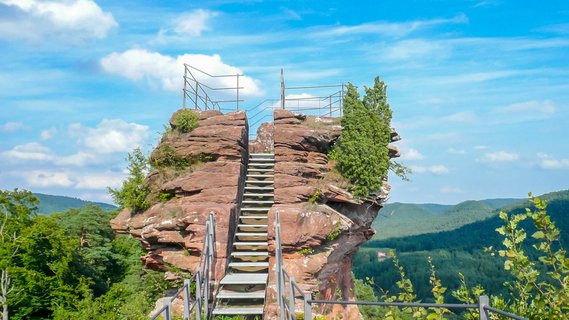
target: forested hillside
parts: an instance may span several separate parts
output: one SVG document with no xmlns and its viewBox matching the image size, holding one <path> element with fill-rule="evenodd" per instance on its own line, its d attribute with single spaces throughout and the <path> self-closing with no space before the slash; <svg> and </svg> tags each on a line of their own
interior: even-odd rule
<svg viewBox="0 0 569 320">
<path fill-rule="evenodd" d="M 390 259 L 379 262 L 377 258 L 377 252 L 386 252 L 393 249 L 415 285 L 419 298 L 428 301 L 432 299 L 431 288 L 428 282 L 430 271 L 427 258 L 431 256 L 437 270 L 437 274 L 442 280 L 443 284 L 450 289 L 447 293 L 447 299 L 451 302 L 450 291 L 459 287 L 459 273 L 464 274 L 467 281 L 470 285 L 481 284 L 492 294 L 505 293 L 507 289 L 501 284 L 511 276 L 504 269 L 503 258 L 483 252 L 485 247 L 501 248 L 503 238 L 495 230 L 504 223 L 496 215 L 484 220 L 468 224 L 454 230 L 442 232 L 379 240 L 372 240 L 365 244 L 355 256 L 353 265 L 356 278 L 363 279 L 367 277 L 373 278 L 378 287 L 392 291 L 397 291 L 395 283 L 398 279 L 398 274 Z M 552 219 L 561 231 L 561 241 L 569 244 L 569 191 L 561 191 L 541 196 L 549 201 L 547 210 Z M 524 201 L 518 204 L 505 207 L 507 212 L 524 212 L 526 207 L 530 207 L 530 202 Z M 535 228 L 528 220 L 521 224 L 528 234 L 534 233 Z M 536 253 L 531 246 L 535 239 L 528 238 L 526 248 L 531 255 Z M 499 206 L 505 203 L 500 201 L 493 201 Z M 472 208 L 470 203 L 467 207 Z"/>
<path fill-rule="evenodd" d="M 34 196 L 38 198 L 40 202 L 38 208 L 38 214 L 51 214 L 57 212 L 63 212 L 73 208 L 81 208 L 85 207 L 90 204 L 96 205 L 100 207 L 104 210 L 113 210 L 118 208 L 113 205 L 105 203 L 97 202 L 92 202 L 83 200 L 76 198 L 64 196 L 42 194 L 40 193 L 34 193 Z"/>
</svg>

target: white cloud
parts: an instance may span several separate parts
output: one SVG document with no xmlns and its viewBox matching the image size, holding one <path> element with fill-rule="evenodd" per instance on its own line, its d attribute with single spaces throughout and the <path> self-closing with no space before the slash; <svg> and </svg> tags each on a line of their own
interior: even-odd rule
<svg viewBox="0 0 569 320">
<path fill-rule="evenodd" d="M 63 171 L 34 170 L 21 174 L 31 186 L 40 187 L 71 187 L 74 183 L 72 182 L 68 173 Z"/>
<path fill-rule="evenodd" d="M 0 126 L 0 132 L 2 132 L 9 133 L 18 131 L 27 128 L 23 123 L 19 122 L 8 122 L 1 125 Z"/>
<path fill-rule="evenodd" d="M 539 101 L 532 100 L 527 102 L 517 103 L 495 109 L 496 112 L 503 113 L 527 114 L 530 116 L 535 116 L 535 114 L 550 115 L 556 112 L 556 108 L 555 103 L 549 100 Z"/>
<path fill-rule="evenodd" d="M 154 87 L 158 87 L 167 91 L 181 91 L 183 86 L 184 63 L 194 66 L 212 75 L 243 74 L 241 69 L 223 63 L 219 55 L 189 54 L 180 55 L 175 57 L 140 49 L 131 49 L 120 53 L 114 52 L 101 59 L 100 64 L 105 72 L 122 76 L 134 81 L 145 81 Z M 247 76 L 240 76 L 239 82 L 240 87 L 244 87 L 239 94 L 245 96 L 259 96 L 263 94 L 259 87 L 259 81 Z M 193 71 L 198 81 L 203 82 L 212 87 L 236 87 L 236 81 L 234 77 L 215 78 L 212 80 L 199 72 Z M 235 95 L 235 90 L 228 90 L 225 95 Z"/>
<path fill-rule="evenodd" d="M 537 156 L 539 159 L 538 165 L 542 168 L 545 169 L 552 169 L 550 170 L 559 169 L 569 169 L 569 159 L 556 159 L 546 154 L 542 153 L 538 153 Z"/>
<path fill-rule="evenodd" d="M 148 126 L 132 123 L 128 123 L 121 119 L 105 119 L 95 128 L 84 127 L 79 124 L 75 124 L 70 127 L 71 132 L 78 136 L 80 144 L 88 148 L 91 152 L 99 154 L 105 154 L 119 152 L 129 152 L 142 145 L 149 135 Z M 75 160 L 85 159 L 85 155 L 77 154 Z"/>
<path fill-rule="evenodd" d="M 424 159 L 424 156 L 418 150 L 411 148 L 407 150 L 402 152 L 400 159 L 405 160 L 419 160 Z"/>
<path fill-rule="evenodd" d="M 464 112 L 460 112 L 443 117 L 441 120 L 447 122 L 468 123 L 472 123 L 476 121 L 477 119 L 476 115 L 471 111 L 462 111 Z"/>
<path fill-rule="evenodd" d="M 420 39 L 412 39 L 410 40 L 404 40 L 391 44 L 380 51 L 379 56 L 381 59 L 393 61 L 404 60 L 411 60 L 415 61 L 418 59 L 443 59 L 449 57 L 452 49 L 450 46 L 443 45 L 443 42 L 436 42 Z"/>
<path fill-rule="evenodd" d="M 484 145 L 477 145 L 472 148 L 479 150 L 483 150 L 488 149 L 488 146 Z"/>
<path fill-rule="evenodd" d="M 124 179 L 124 177 L 122 174 L 114 173 L 110 173 L 93 174 L 81 175 L 77 177 L 77 182 L 75 186 L 78 189 L 85 189 L 102 190 L 108 187 L 112 187 L 114 188 L 119 187 Z"/>
<path fill-rule="evenodd" d="M 44 130 L 41 132 L 40 137 L 43 140 L 49 140 L 53 138 L 57 131 L 58 130 L 54 127 L 52 127 L 52 128 Z"/>
<path fill-rule="evenodd" d="M 483 157 L 477 160 L 480 162 L 492 163 L 495 162 L 504 162 L 515 161 L 519 159 L 519 155 L 514 153 L 510 153 L 505 151 L 496 151 L 498 152 L 486 153 L 485 153 Z"/>
<path fill-rule="evenodd" d="M 447 152 L 450 154 L 461 155 L 467 154 L 466 150 L 453 148 L 449 148 L 448 150 L 447 148 Z"/>
<path fill-rule="evenodd" d="M 417 30 L 420 30 L 429 27 L 439 25 L 450 24 L 467 23 L 468 19 L 466 15 L 460 14 L 450 19 L 442 19 L 420 20 L 405 22 L 377 22 L 367 23 L 351 26 L 342 26 L 328 27 L 327 29 L 315 32 L 312 36 L 337 36 L 348 35 L 369 34 L 373 34 L 396 37 L 401 37 L 409 34 Z"/>
<path fill-rule="evenodd" d="M 15 146 L 12 150 L 6 151 L 1 153 L 2 157 L 12 160 L 38 160 L 43 161 L 48 160 L 52 160 L 54 157 L 49 148 L 46 147 L 38 143 L 33 142 L 29 143 Z"/>
<path fill-rule="evenodd" d="M 94 0 L 43 1 L 35 0 L 0 0 L 0 4 L 13 11 L 10 17 L 0 21 L 0 37 L 4 37 L 17 39 L 40 40 L 46 37 L 55 38 L 61 37 L 72 40 L 82 40 L 92 38 L 104 38 L 110 30 L 118 25 L 111 14 L 102 10 Z"/>
<path fill-rule="evenodd" d="M 412 173 L 416 173 L 420 174 L 425 173 L 431 173 L 436 175 L 440 175 L 445 174 L 449 172 L 449 170 L 446 166 L 442 165 L 434 165 L 429 167 L 419 166 L 412 166 L 408 167 L 412 170 Z"/>
<path fill-rule="evenodd" d="M 182 15 L 175 19 L 174 24 L 173 31 L 178 34 L 182 35 L 199 36 L 205 31 L 209 29 L 208 23 L 210 19 L 218 15 L 218 13 L 213 11 L 201 9 L 197 9 L 190 12 L 184 13 Z"/>
<path fill-rule="evenodd" d="M 461 188 L 448 186 L 444 186 L 439 189 L 439 190 L 441 193 L 452 194 L 456 194 L 463 193 L 463 191 Z"/>
</svg>

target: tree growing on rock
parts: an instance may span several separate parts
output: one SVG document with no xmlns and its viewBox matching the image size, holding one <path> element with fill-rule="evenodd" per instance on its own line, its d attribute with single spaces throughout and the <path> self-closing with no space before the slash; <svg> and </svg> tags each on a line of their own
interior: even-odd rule
<svg viewBox="0 0 569 320">
<path fill-rule="evenodd" d="M 365 87 L 365 95 L 362 101 L 356 89 L 352 84 L 348 84 L 346 94 L 343 101 L 344 115 L 341 121 L 342 127 L 342 133 L 337 144 L 330 155 L 331 159 L 335 160 L 340 173 L 352 183 L 350 190 L 355 196 L 366 197 L 380 189 L 390 167 L 390 161 L 388 145 L 391 141 L 391 131 L 390 124 L 392 116 L 392 112 L 387 100 L 387 86 L 376 76 L 373 87 Z"/>
</svg>

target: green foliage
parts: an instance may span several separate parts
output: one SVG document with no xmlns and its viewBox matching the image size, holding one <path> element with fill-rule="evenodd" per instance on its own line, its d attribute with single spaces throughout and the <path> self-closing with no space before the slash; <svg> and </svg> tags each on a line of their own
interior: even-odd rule
<svg viewBox="0 0 569 320">
<path fill-rule="evenodd" d="M 201 153 L 195 155 L 183 156 L 178 153 L 174 148 L 167 144 L 161 144 L 155 151 L 153 155 L 151 164 L 153 168 L 161 169 L 164 168 L 173 168 L 178 171 L 184 170 L 193 165 L 210 161 L 211 161 L 213 156 Z"/>
<path fill-rule="evenodd" d="M 122 207 L 130 208 L 135 212 L 143 211 L 149 207 L 150 205 L 146 198 L 149 192 L 149 188 L 145 185 L 145 176 L 148 171 L 148 159 L 139 148 L 138 148 L 128 155 L 129 164 L 127 168 L 129 174 L 127 178 L 123 183 L 120 189 L 107 188 L 110 194 L 115 202 Z"/>
<path fill-rule="evenodd" d="M 409 175 L 413 172 L 411 169 L 395 161 L 390 161 L 389 168 L 395 175 L 399 177 L 404 181 L 410 181 Z"/>
<path fill-rule="evenodd" d="M 162 191 L 158 194 L 157 199 L 158 201 L 163 203 L 167 202 L 175 197 L 175 195 L 174 194 L 169 192 Z"/>
<path fill-rule="evenodd" d="M 302 249 L 296 252 L 303 255 L 309 255 L 313 253 L 314 253 L 315 250 L 312 248 L 306 248 Z"/>
<path fill-rule="evenodd" d="M 198 114 L 194 112 L 189 109 L 180 109 L 175 115 L 173 120 L 175 125 L 176 130 L 183 133 L 187 133 L 192 131 L 198 126 L 199 116 Z"/>
<path fill-rule="evenodd" d="M 343 101 L 344 115 L 341 121 L 342 127 L 342 132 L 338 142 L 330 154 L 330 158 L 336 161 L 340 173 L 351 182 L 350 190 L 355 196 L 364 197 L 379 190 L 390 166 L 390 159 L 387 145 L 391 142 L 390 131 L 390 125 L 392 114 L 386 95 L 386 85 L 376 76 L 373 88 L 365 88 L 366 93 L 362 101 L 354 85 L 348 84 L 347 91 Z"/>
<path fill-rule="evenodd" d="M 332 241 L 339 237 L 343 232 L 342 228 L 341 230 L 341 225 L 338 221 L 338 223 L 334 224 L 333 229 L 327 237 L 327 239 L 328 241 Z"/>
<path fill-rule="evenodd" d="M 314 203 L 320 199 L 322 195 L 321 189 L 317 188 L 314 193 L 314 194 L 311 195 L 308 200 L 309 203 Z"/>
<path fill-rule="evenodd" d="M 167 288 L 162 273 L 145 270 L 140 261 L 140 256 L 144 254 L 139 241 L 129 236 L 123 235 L 115 237 L 108 222 L 116 213 L 105 211 L 94 205 L 49 216 L 36 216 L 37 200 L 29 191 L 14 191 L 0 191 L 0 217 L 4 222 L 0 238 L 0 269 L 9 271 L 13 289 L 7 300 L 10 312 L 10 319 L 75 319 L 79 320 L 128 319 L 146 319 L 156 300 Z"/>
</svg>

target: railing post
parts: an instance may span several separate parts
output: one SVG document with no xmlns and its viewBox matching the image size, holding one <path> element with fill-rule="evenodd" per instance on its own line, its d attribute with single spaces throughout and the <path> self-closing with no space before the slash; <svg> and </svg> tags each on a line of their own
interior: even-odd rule
<svg viewBox="0 0 569 320">
<path fill-rule="evenodd" d="M 239 76 L 240 76 L 237 72 L 236 76 L 236 80 L 237 84 L 236 89 L 236 109 L 239 110 Z"/>
<path fill-rule="evenodd" d="M 200 271 L 198 267 L 198 270 L 196 274 L 196 307 L 195 305 L 196 313 L 196 320 L 201 320 L 202 307 L 201 282 L 201 269 Z"/>
<path fill-rule="evenodd" d="M 291 319 L 295 319 L 295 306 L 294 281 L 290 276 L 289 278 L 289 291 L 290 297 L 289 295 L 290 313 L 291 313 L 289 318 Z"/>
<path fill-rule="evenodd" d="M 183 295 L 184 295 L 183 299 L 184 303 L 183 320 L 189 320 L 190 318 L 190 311 L 191 297 L 190 286 L 191 282 L 189 279 L 185 279 L 184 282 L 184 286 Z"/>
<path fill-rule="evenodd" d="M 171 310 L 172 312 L 171 299 L 169 298 L 167 298 L 166 303 L 165 315 L 164 320 L 171 320 Z"/>
<path fill-rule="evenodd" d="M 489 306 L 489 297 L 485 295 L 481 295 L 483 296 L 479 296 L 479 302 L 478 306 L 479 312 L 479 319 L 482 320 L 489 320 L 489 315 L 487 311 L 484 307 L 487 306 Z"/>
<path fill-rule="evenodd" d="M 311 294 L 307 293 L 308 294 L 304 294 L 304 319 L 307 320 L 312 320 L 312 311 L 311 304 L 307 302 L 312 299 Z"/>
<path fill-rule="evenodd" d="M 284 73 L 283 68 L 281 68 L 281 109 L 285 109 L 285 90 Z"/>
<path fill-rule="evenodd" d="M 187 67 L 184 63 L 184 74 L 183 78 L 184 82 L 183 89 L 183 107 L 185 110 L 186 106 L 186 98 L 187 80 Z"/>
</svg>

